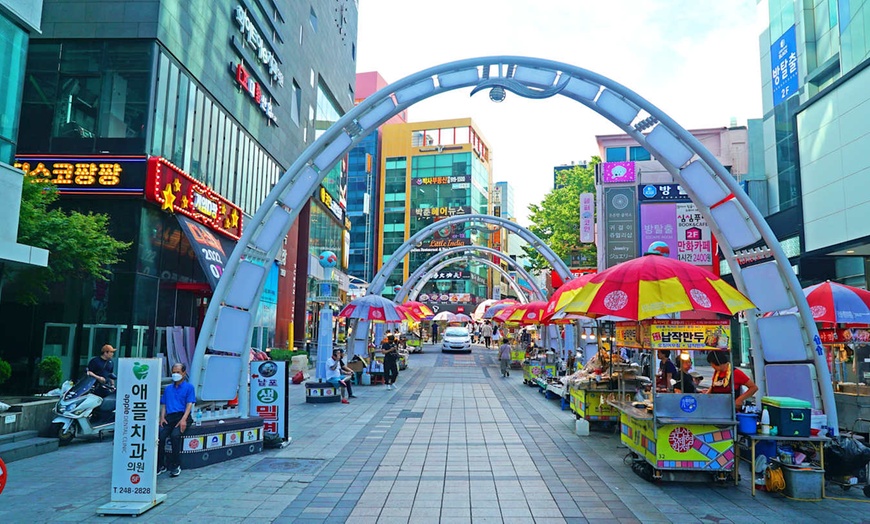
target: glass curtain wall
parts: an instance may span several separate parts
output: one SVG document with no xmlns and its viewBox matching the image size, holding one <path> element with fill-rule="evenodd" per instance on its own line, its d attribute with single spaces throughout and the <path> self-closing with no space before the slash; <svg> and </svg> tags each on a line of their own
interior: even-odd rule
<svg viewBox="0 0 870 524">
<path fill-rule="evenodd" d="M 4 86 L 0 94 L 0 161 L 11 165 L 16 148 L 15 144 L 18 133 L 19 113 L 25 70 L 25 64 L 27 48 L 29 38 L 28 33 L 0 13 L 0 85 Z"/>
</svg>

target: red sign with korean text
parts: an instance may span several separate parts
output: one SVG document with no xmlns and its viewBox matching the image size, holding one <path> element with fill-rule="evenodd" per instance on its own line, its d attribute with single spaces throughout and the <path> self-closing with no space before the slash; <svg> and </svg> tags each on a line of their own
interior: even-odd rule
<svg viewBox="0 0 870 524">
<path fill-rule="evenodd" d="M 235 240 L 239 239 L 242 233 L 242 212 L 240 208 L 162 157 L 150 157 L 148 163 L 145 191 L 146 199 L 161 204 L 161 209 L 174 213 L 179 213 Z"/>
</svg>

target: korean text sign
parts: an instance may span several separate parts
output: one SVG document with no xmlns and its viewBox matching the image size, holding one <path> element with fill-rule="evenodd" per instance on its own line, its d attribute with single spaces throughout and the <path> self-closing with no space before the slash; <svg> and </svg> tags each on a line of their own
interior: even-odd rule
<svg viewBox="0 0 870 524">
<path fill-rule="evenodd" d="M 288 381 L 287 370 L 288 361 L 255 361 L 250 363 L 251 383 L 251 393 L 250 416 L 258 416 L 264 420 L 264 433 L 276 433 L 283 439 L 287 439 L 289 435 L 287 387 Z"/>
<path fill-rule="evenodd" d="M 799 88 L 798 77 L 798 65 L 795 26 L 793 25 L 778 39 L 771 46 L 771 84 L 773 92 L 773 106 L 777 105 L 791 96 L 797 94 Z"/>
<path fill-rule="evenodd" d="M 134 502 L 153 503 L 157 498 L 156 490 L 157 448 L 160 397 L 161 359 L 120 358 L 118 362 L 115 422 L 111 492 L 111 502 Z"/>
</svg>

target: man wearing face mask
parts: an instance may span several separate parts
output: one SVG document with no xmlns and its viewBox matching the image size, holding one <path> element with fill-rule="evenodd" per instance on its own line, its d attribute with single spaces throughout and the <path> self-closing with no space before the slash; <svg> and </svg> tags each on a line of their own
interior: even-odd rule
<svg viewBox="0 0 870 524">
<path fill-rule="evenodd" d="M 160 427 L 158 445 L 158 476 L 169 469 L 171 477 L 177 477 L 181 472 L 180 462 L 181 436 L 186 430 L 190 413 L 196 401 L 195 393 L 193 385 L 186 381 L 186 365 L 177 362 L 172 368 L 172 384 L 166 386 L 160 400 L 161 408 Z M 171 453 L 170 460 L 166 462 L 165 451 L 166 439 L 169 439 L 171 444 Z"/>
</svg>

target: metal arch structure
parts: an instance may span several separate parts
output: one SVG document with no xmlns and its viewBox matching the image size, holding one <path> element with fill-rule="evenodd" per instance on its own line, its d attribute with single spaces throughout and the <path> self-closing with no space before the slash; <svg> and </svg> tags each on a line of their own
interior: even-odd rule
<svg viewBox="0 0 870 524">
<path fill-rule="evenodd" d="M 229 259 L 204 318 L 190 373 L 201 400 L 232 398 L 238 390 L 240 416 L 248 416 L 246 381 L 253 320 L 267 274 L 265 266 L 275 258 L 281 242 L 299 213 L 331 167 L 364 137 L 405 108 L 438 94 L 469 87 L 472 95 L 487 88 L 492 101 L 502 101 L 508 92 L 534 100 L 560 95 L 579 102 L 610 121 L 648 150 L 684 188 L 716 236 L 739 289 L 758 307 L 747 314 L 757 381 L 763 394 L 805 397 L 826 413 L 829 427 L 839 430 L 830 375 L 817 329 L 795 273 L 774 234 L 755 205 L 733 177 L 699 141 L 657 107 L 623 85 L 592 71 L 552 60 L 515 56 L 496 56 L 460 60 L 422 70 L 377 91 L 338 120 L 297 159 L 275 185 L 250 221 Z M 792 372 L 790 384 L 770 383 L 768 378 Z M 763 317 L 764 313 L 797 308 L 796 314 Z M 207 355 L 208 351 L 238 355 L 233 362 L 232 356 Z M 226 382 L 235 369 L 239 380 Z"/>
<path fill-rule="evenodd" d="M 415 300 L 423 288 L 440 269 L 467 260 L 468 256 L 459 256 L 440 261 L 437 263 L 416 280 L 416 284 L 413 287 L 407 294 L 410 300 Z M 475 261 L 488 266 L 495 270 L 505 277 L 509 284 L 514 290 L 520 298 L 520 301 L 524 303 L 528 301 L 525 294 L 513 278 L 502 268 L 497 264 L 483 257 L 474 256 Z"/>
<path fill-rule="evenodd" d="M 442 259 L 454 254 L 470 251 L 482 252 L 501 257 L 510 266 L 529 282 L 534 293 L 539 296 L 542 300 L 546 298 L 545 294 L 521 265 L 514 260 L 508 257 L 502 252 L 495 249 L 483 246 L 459 246 L 438 252 L 413 272 L 397 293 L 394 300 L 398 303 L 402 303 L 411 289 L 425 273 L 429 272 L 432 267 Z M 518 291 L 518 297 L 525 294 Z"/>
<path fill-rule="evenodd" d="M 369 289 L 369 293 L 380 294 L 383 290 L 389 277 L 403 259 L 421 242 L 434 234 L 437 230 L 449 225 L 470 222 L 477 222 L 499 226 L 521 237 L 530 245 L 539 251 L 564 281 L 572 279 L 573 275 L 568 267 L 554 251 L 532 232 L 516 223 L 504 218 L 490 215 L 472 214 L 468 215 L 458 215 L 435 222 L 425 227 L 413 235 L 394 251 L 389 260 L 381 268 L 372 279 Z M 461 246 L 469 250 L 473 246 Z"/>
</svg>

